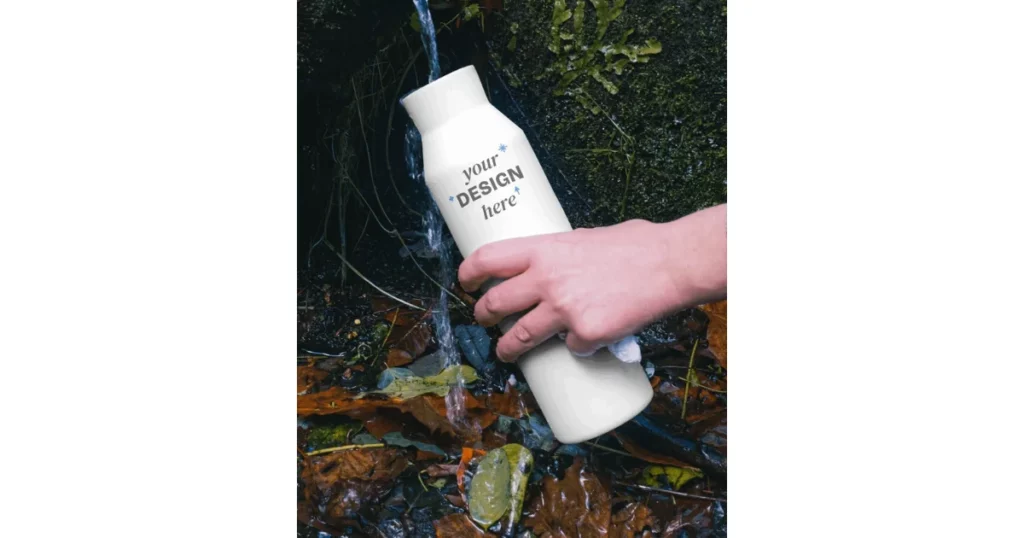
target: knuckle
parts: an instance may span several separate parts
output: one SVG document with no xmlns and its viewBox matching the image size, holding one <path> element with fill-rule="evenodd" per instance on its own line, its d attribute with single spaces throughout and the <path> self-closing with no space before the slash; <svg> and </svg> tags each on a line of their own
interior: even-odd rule
<svg viewBox="0 0 1024 538">
<path fill-rule="evenodd" d="M 599 321 L 595 320 L 591 317 L 585 317 L 572 326 L 572 330 L 583 345 L 595 345 L 605 338 L 607 332 L 603 324 Z"/>
<path fill-rule="evenodd" d="M 479 307 L 484 317 L 499 313 L 501 308 L 502 301 L 497 292 L 497 290 L 493 290 L 486 293 L 479 303 Z"/>
</svg>

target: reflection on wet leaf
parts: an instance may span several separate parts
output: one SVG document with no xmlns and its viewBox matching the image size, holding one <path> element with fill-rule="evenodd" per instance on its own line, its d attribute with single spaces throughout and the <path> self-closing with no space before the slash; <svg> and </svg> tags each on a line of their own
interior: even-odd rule
<svg viewBox="0 0 1024 538">
<path fill-rule="evenodd" d="M 408 466 L 408 461 L 398 449 L 372 448 L 340 451 L 309 458 L 304 462 L 302 476 L 305 486 L 304 497 L 314 509 L 316 516 L 328 522 L 348 518 L 353 518 L 362 507 L 375 502 L 393 486 L 393 480 Z"/>
<path fill-rule="evenodd" d="M 472 367 L 464 365 L 446 367 L 440 374 L 423 378 L 414 376 L 402 377 L 394 377 L 388 385 L 376 392 L 384 394 L 403 400 L 426 394 L 434 394 L 440 396 L 446 395 L 452 386 L 457 384 L 460 376 L 465 383 L 472 383 L 478 379 L 476 372 Z"/>
<path fill-rule="evenodd" d="M 691 467 L 684 467 L 664 466 L 658 465 L 645 468 L 642 475 L 642 483 L 648 486 L 660 488 L 667 488 L 679 491 L 686 483 L 695 478 L 703 477 L 703 473 L 699 469 Z"/>
<path fill-rule="evenodd" d="M 478 464 L 467 494 L 467 501 L 470 514 L 473 520 L 486 528 L 497 522 L 510 506 L 510 469 L 508 455 L 503 449 L 496 449 L 489 452 Z"/>
<path fill-rule="evenodd" d="M 507 453 L 510 470 L 510 482 L 509 486 L 510 502 L 509 510 L 513 523 L 518 523 L 521 515 L 529 477 L 533 468 L 533 456 L 530 450 L 520 444 L 508 444 L 501 448 Z"/>
<path fill-rule="evenodd" d="M 530 504 L 523 522 L 537 536 L 558 536 L 573 537 L 577 536 L 598 537 L 607 535 L 611 522 L 611 498 L 608 491 L 595 474 L 583 470 L 583 462 L 578 457 L 565 473 L 565 478 L 560 480 L 550 475 L 544 477 L 541 491 Z"/>
<path fill-rule="evenodd" d="M 612 526 L 609 534 L 609 538 L 650 538 L 657 529 L 657 521 L 652 512 L 646 505 L 635 502 L 631 502 L 617 511 L 612 517 Z"/>
<path fill-rule="evenodd" d="M 460 325 L 455 327 L 454 332 L 457 343 L 467 361 L 486 376 L 497 367 L 495 361 L 489 359 L 489 353 L 491 340 L 484 327 L 477 325 Z"/>
</svg>

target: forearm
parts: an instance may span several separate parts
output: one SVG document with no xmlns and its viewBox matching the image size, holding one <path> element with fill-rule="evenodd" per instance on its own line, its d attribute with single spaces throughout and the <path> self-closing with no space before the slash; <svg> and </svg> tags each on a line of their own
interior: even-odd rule
<svg viewBox="0 0 1024 538">
<path fill-rule="evenodd" d="M 678 220 L 658 225 L 661 229 L 662 242 L 665 254 L 665 270 L 671 277 L 675 290 L 673 301 L 675 310 L 725 299 L 727 286 L 726 205 L 722 204 L 686 216 Z"/>
</svg>

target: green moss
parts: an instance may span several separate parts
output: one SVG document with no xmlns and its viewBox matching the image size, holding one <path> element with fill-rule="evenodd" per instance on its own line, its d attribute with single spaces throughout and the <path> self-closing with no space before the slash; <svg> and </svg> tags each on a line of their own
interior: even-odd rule
<svg viewBox="0 0 1024 538">
<path fill-rule="evenodd" d="M 665 221 L 726 200 L 726 21 L 721 0 L 683 0 L 667 3 L 650 0 L 581 0 L 574 3 L 558 0 L 519 0 L 506 3 L 502 17 L 488 27 L 491 50 L 499 55 L 502 77 L 508 83 L 514 103 L 504 109 L 519 122 L 525 122 L 547 173 L 574 226 L 600 226 L 631 218 Z M 517 38 L 515 50 L 505 48 L 513 34 Z M 553 59 L 549 64 L 537 60 L 545 57 Z"/>
<path fill-rule="evenodd" d="M 341 446 L 348 444 L 349 435 L 360 429 L 361 425 L 356 422 L 344 422 L 339 424 L 331 425 L 314 426 L 310 430 L 307 437 L 307 449 L 311 451 L 326 448 Z"/>
<path fill-rule="evenodd" d="M 589 40 L 584 30 L 586 26 L 587 0 L 578 0 L 572 12 L 568 10 L 565 0 L 555 0 L 551 21 L 549 50 L 557 57 L 544 73 L 557 76 L 560 80 L 554 90 L 555 95 L 577 95 L 586 88 L 577 82 L 581 75 L 588 75 L 600 84 L 610 94 L 618 94 L 619 86 L 603 74 L 612 71 L 618 76 L 623 75 L 625 67 L 630 63 L 646 63 L 651 55 L 661 53 L 662 45 L 655 39 L 649 39 L 642 45 L 625 43 L 635 29 L 626 30 L 617 42 L 606 42 L 605 37 L 611 24 L 623 13 L 625 0 L 614 0 L 614 5 L 607 0 L 589 0 L 596 12 L 595 35 Z M 571 19 L 571 31 L 564 26 Z"/>
</svg>

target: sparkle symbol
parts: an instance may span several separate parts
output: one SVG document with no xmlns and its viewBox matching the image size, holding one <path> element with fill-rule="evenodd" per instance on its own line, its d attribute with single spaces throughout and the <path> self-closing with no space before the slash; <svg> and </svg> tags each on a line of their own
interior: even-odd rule
<svg viewBox="0 0 1024 538">
<path fill-rule="evenodd" d="M 449 201 L 454 201 L 454 196 L 449 196 Z"/>
<path fill-rule="evenodd" d="M 499 151 L 503 152 L 504 153 L 506 151 L 507 147 L 506 145 L 502 143 L 503 144 L 499 144 Z"/>
<path fill-rule="evenodd" d="M 518 194 L 520 191 L 519 185 L 518 187 L 517 185 L 514 189 L 514 191 Z"/>
</svg>

